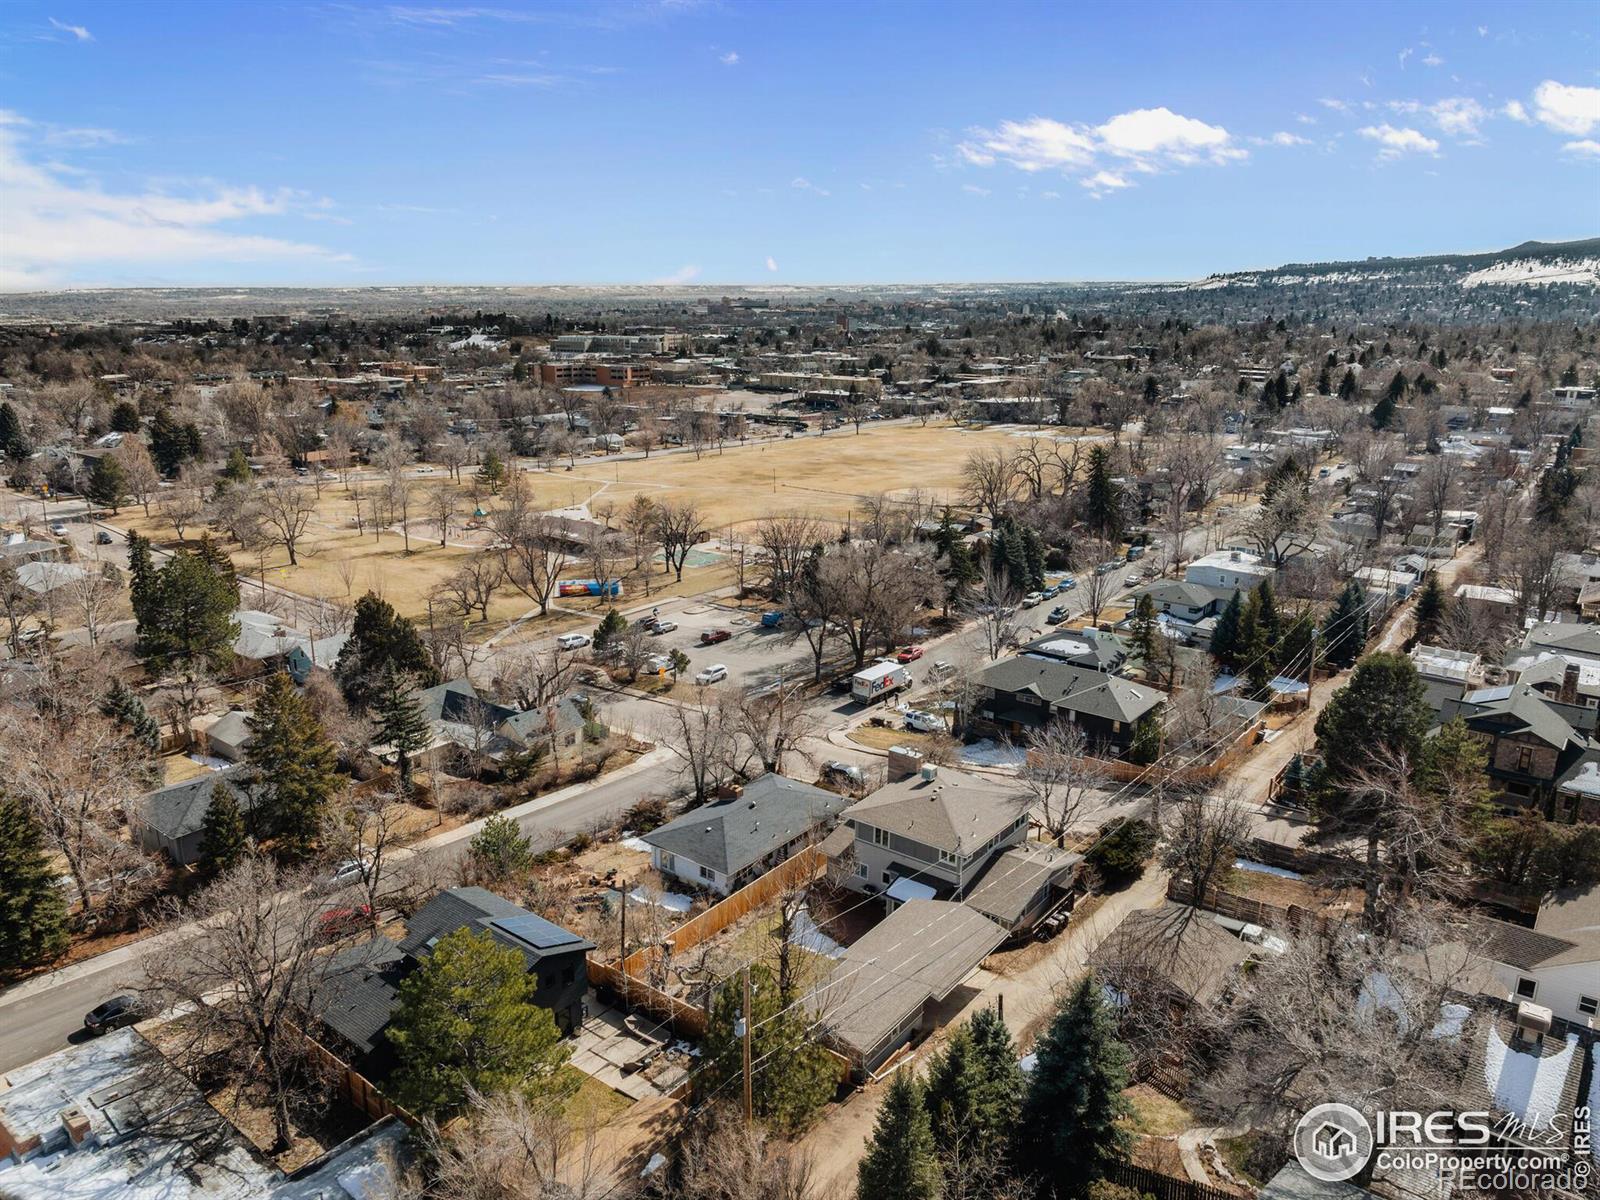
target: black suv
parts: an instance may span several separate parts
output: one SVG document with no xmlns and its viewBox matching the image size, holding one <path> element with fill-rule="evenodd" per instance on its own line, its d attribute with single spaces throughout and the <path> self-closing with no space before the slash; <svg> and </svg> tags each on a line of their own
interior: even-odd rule
<svg viewBox="0 0 1600 1200">
<path fill-rule="evenodd" d="M 90 1011 L 84 1018 L 84 1027 L 92 1033 L 98 1034 L 132 1024 L 142 1019 L 144 1015 L 138 996 L 123 994 L 111 998 Z"/>
</svg>

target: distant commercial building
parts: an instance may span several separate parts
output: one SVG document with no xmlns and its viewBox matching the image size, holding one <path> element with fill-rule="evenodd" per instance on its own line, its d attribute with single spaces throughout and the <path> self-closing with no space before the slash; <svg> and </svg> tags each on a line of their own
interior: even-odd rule
<svg viewBox="0 0 1600 1200">
<path fill-rule="evenodd" d="M 590 386 L 625 388 L 640 386 L 650 381 L 650 371 L 638 365 L 607 363 L 584 359 L 546 361 L 539 364 L 540 382 L 547 387 Z"/>
<path fill-rule="evenodd" d="M 847 394 L 853 393 L 863 398 L 876 399 L 882 394 L 882 381 L 874 376 L 815 374 L 781 371 L 759 373 L 752 386 L 765 389 L 802 392 L 820 391 Z"/>
</svg>

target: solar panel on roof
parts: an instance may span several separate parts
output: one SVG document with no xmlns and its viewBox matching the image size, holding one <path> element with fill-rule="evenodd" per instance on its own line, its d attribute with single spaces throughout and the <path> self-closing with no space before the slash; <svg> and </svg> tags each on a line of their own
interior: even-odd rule
<svg viewBox="0 0 1600 1200">
<path fill-rule="evenodd" d="M 576 935 L 539 916 L 532 914 L 523 914 L 518 916 L 493 918 L 487 923 L 494 929 L 535 948 L 545 950 L 580 940 Z"/>
</svg>

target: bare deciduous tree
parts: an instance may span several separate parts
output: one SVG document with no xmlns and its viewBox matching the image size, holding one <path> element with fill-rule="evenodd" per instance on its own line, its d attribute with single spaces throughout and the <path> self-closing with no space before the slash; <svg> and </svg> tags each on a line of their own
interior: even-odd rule
<svg viewBox="0 0 1600 1200">
<path fill-rule="evenodd" d="M 1098 793 L 1106 787 L 1111 777 L 1102 763 L 1091 757 L 1087 738 L 1078 726 L 1068 721 L 1054 720 L 1027 733 L 1020 747 L 1025 756 L 1016 773 L 1022 794 L 1035 820 L 1058 845 L 1062 845 L 1066 835 L 1086 812 Z"/>
<path fill-rule="evenodd" d="M 316 498 L 310 489 L 284 480 L 270 482 L 260 490 L 257 502 L 260 520 L 272 543 L 284 547 L 291 566 L 298 564 L 298 549 L 316 509 Z"/>
<path fill-rule="evenodd" d="M 656 505 L 656 534 L 668 564 L 674 571 L 676 579 L 681 581 L 685 564 L 692 548 L 703 539 L 706 532 L 706 517 L 697 504 L 691 500 L 666 499 Z"/>
</svg>

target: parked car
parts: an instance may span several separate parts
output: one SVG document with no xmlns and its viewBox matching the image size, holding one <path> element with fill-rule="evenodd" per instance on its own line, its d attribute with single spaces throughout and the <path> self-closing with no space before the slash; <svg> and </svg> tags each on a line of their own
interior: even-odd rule
<svg viewBox="0 0 1600 1200">
<path fill-rule="evenodd" d="M 365 857 L 351 858 L 340 861 L 321 882 L 322 889 L 329 891 L 341 889 L 365 879 L 370 866 L 370 859 Z"/>
<path fill-rule="evenodd" d="M 1060 593 L 1061 589 L 1061 584 L 1054 584 L 1046 587 L 1040 594 L 1043 599 L 1052 599 Z"/>
<path fill-rule="evenodd" d="M 1048 613 L 1046 619 L 1046 623 L 1052 625 L 1056 625 L 1061 623 L 1068 619 L 1069 615 L 1068 610 L 1063 606 L 1057 606 Z"/>
<path fill-rule="evenodd" d="M 557 647 L 564 650 L 571 651 L 579 649 L 590 644 L 590 636 L 582 633 L 570 633 L 559 636 L 556 640 Z"/>
<path fill-rule="evenodd" d="M 114 539 L 108 531 L 102 530 L 97 532 L 95 539 L 96 544 L 103 545 L 108 545 L 112 544 Z"/>
<path fill-rule="evenodd" d="M 780 627 L 784 619 L 785 614 L 781 611 L 774 610 L 763 613 L 759 622 L 763 628 L 776 628 Z"/>
<path fill-rule="evenodd" d="M 1067 576 L 1060 582 L 1059 587 L 1061 592 L 1072 590 L 1078 586 L 1075 578 L 1071 576 Z"/>
<path fill-rule="evenodd" d="M 133 1024 L 143 1018 L 144 1012 L 139 996 L 131 994 L 119 994 L 98 1005 L 83 1017 L 83 1026 L 92 1034 L 96 1035 Z"/>
<path fill-rule="evenodd" d="M 907 664 L 915 661 L 923 657 L 924 651 L 922 647 L 913 645 L 901 648 L 896 656 L 896 661 L 902 664 Z"/>
<path fill-rule="evenodd" d="M 1135 586 L 1143 583 L 1144 579 L 1142 572 L 1131 572 L 1124 580 L 1125 584 L 1129 586 Z"/>
<path fill-rule="evenodd" d="M 700 671 L 695 677 L 695 682 L 700 685 L 709 685 L 726 679 L 728 674 L 727 666 L 720 664 L 713 664 Z"/>
<path fill-rule="evenodd" d="M 731 639 L 733 635 L 730 631 L 723 629 L 713 629 L 702 632 L 700 639 L 701 645 L 716 645 Z"/>
<path fill-rule="evenodd" d="M 665 621 L 657 621 L 650 627 L 652 634 L 658 636 L 673 632 L 678 629 L 677 623 L 669 620 Z"/>
<path fill-rule="evenodd" d="M 1100 564 L 1095 567 L 1094 572 L 1097 576 L 1108 574 L 1118 569 L 1122 564 L 1116 561 L 1108 561 Z"/>
<path fill-rule="evenodd" d="M 671 669 L 672 661 L 670 655 L 655 654 L 648 657 L 643 664 L 642 670 L 646 673 L 658 674 Z"/>
<path fill-rule="evenodd" d="M 67 536 L 68 532 L 68 527 L 64 522 L 56 521 L 49 524 L 49 531 L 54 535 L 61 537 Z"/>
<path fill-rule="evenodd" d="M 928 670 L 927 678 L 931 680 L 939 679 L 955 674 L 955 665 L 945 660 L 936 660 Z"/>
<path fill-rule="evenodd" d="M 1039 591 L 1035 591 L 1025 594 L 1021 602 L 1022 607 L 1029 608 L 1034 607 L 1041 603 L 1045 597 L 1043 592 Z"/>
<path fill-rule="evenodd" d="M 934 713 L 918 710 L 910 710 L 905 715 L 905 723 L 907 729 L 920 732 L 946 732 L 946 727 L 943 718 Z"/>
<path fill-rule="evenodd" d="M 830 761 L 824 764 L 822 771 L 822 779 L 837 782 L 853 787 L 862 787 L 865 783 L 865 775 L 860 767 L 840 761 Z"/>
<path fill-rule="evenodd" d="M 334 940 L 362 932 L 373 924 L 373 913 L 370 905 L 331 907 L 318 916 L 318 930 L 321 937 L 328 940 Z"/>
</svg>

